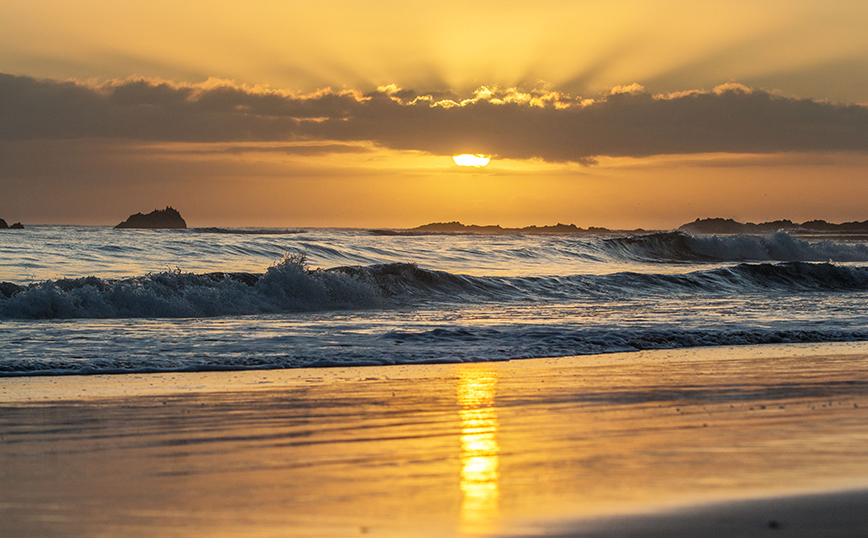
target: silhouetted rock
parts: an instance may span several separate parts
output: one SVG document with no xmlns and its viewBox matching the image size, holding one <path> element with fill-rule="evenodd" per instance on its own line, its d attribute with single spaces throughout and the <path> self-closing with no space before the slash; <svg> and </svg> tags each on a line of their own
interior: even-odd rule
<svg viewBox="0 0 868 538">
<path fill-rule="evenodd" d="M 732 219 L 712 218 L 697 219 L 693 222 L 682 225 L 678 229 L 689 233 L 704 234 L 760 234 L 773 233 L 779 231 L 785 231 L 797 233 L 868 233 L 868 221 L 860 222 L 851 222 L 840 224 L 834 224 L 821 220 L 814 220 L 799 224 L 786 219 L 767 222 L 757 224 L 753 223 L 740 223 Z"/>
<path fill-rule="evenodd" d="M 477 234 L 515 234 L 519 233 L 528 234 L 573 234 L 595 232 L 608 232 L 606 228 L 596 228 L 585 230 L 572 224 L 565 224 L 559 223 L 555 225 L 538 226 L 534 225 L 521 228 L 503 228 L 498 225 L 467 225 L 454 221 L 443 223 L 432 223 L 420 226 L 404 232 L 390 232 L 386 230 L 375 230 L 371 232 L 381 235 L 398 235 L 424 233 L 454 233 Z"/>
<path fill-rule="evenodd" d="M 732 219 L 712 218 L 701 219 L 697 218 L 694 222 L 682 225 L 679 230 L 692 233 L 705 234 L 730 234 L 747 233 L 745 224 L 737 222 Z"/>
<path fill-rule="evenodd" d="M 798 225 L 789 220 L 778 220 L 759 224 L 751 223 L 740 223 L 732 219 L 712 218 L 705 219 L 696 219 L 696 221 L 681 226 L 679 230 L 691 233 L 706 234 L 750 234 L 771 233 L 783 230 L 790 231 L 794 231 L 798 229 Z"/>
<path fill-rule="evenodd" d="M 795 230 L 799 228 L 799 225 L 794 223 L 791 220 L 786 219 L 782 220 L 779 220 L 757 224 L 756 227 L 761 233 L 772 232 L 783 230 Z"/>
<path fill-rule="evenodd" d="M 808 221 L 801 225 L 806 228 L 817 231 L 835 231 L 840 225 L 833 224 L 828 222 L 824 220 L 814 220 Z"/>
<path fill-rule="evenodd" d="M 131 216 L 125 221 L 115 226 L 116 229 L 125 228 L 166 229 L 186 229 L 186 223 L 178 211 L 171 207 L 166 207 L 166 210 L 155 210 L 148 214 L 137 213 Z"/>
<path fill-rule="evenodd" d="M 566 225 L 566 224 L 559 223 L 555 225 L 537 226 L 533 225 L 519 229 L 522 233 L 543 233 L 547 234 L 552 233 L 564 233 L 568 234 L 577 233 L 584 231 L 573 224 Z"/>
<path fill-rule="evenodd" d="M 1 218 L 0 219 L 0 229 L 6 229 L 8 228 L 8 224 Z"/>
<path fill-rule="evenodd" d="M 13 229 L 24 229 L 24 226 L 19 222 L 13 224 L 8 228 Z"/>
<path fill-rule="evenodd" d="M 802 228 L 807 231 L 842 233 L 868 233 L 868 221 L 856 222 L 849 222 L 838 224 L 829 223 L 823 220 L 813 220 L 801 224 Z"/>
<path fill-rule="evenodd" d="M 504 233 L 504 229 L 497 225 L 488 225 L 484 226 L 474 225 L 465 225 L 457 221 L 451 222 L 442 222 L 426 224 L 412 229 L 411 231 L 424 232 L 451 233 Z"/>
</svg>

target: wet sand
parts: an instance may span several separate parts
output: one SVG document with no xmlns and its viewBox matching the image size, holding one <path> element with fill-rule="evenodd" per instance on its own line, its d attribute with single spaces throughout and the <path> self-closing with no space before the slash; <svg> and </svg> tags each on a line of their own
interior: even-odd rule
<svg viewBox="0 0 868 538">
<path fill-rule="evenodd" d="M 581 520 L 549 526 L 546 536 L 561 538 L 660 538 L 703 537 L 726 538 L 783 537 L 809 538 L 818 537 L 868 537 L 868 490 L 854 490 L 819 494 L 786 496 L 713 503 L 692 506 L 649 514 L 633 514 Z"/>
<path fill-rule="evenodd" d="M 868 343 L 691 349 L 491 363 L 108 376 L 0 378 L 0 536 L 465 536 L 844 536 L 866 534 L 868 521 Z"/>
</svg>

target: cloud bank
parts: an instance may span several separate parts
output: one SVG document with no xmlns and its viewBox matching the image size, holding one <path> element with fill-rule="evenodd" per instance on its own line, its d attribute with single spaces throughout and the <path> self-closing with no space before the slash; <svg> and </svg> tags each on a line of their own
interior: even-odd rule
<svg viewBox="0 0 868 538">
<path fill-rule="evenodd" d="M 731 153 L 762 153 L 812 151 L 868 151 L 868 107 L 836 104 L 784 97 L 734 84 L 720 86 L 711 91 L 691 91 L 654 96 L 638 85 L 617 88 L 592 100 L 553 91 L 481 88 L 465 99 L 451 93 L 425 94 L 390 86 L 370 92 L 324 90 L 305 95 L 214 80 L 199 84 L 179 84 L 163 80 L 138 78 L 95 83 L 44 80 L 0 73 L 0 140 L 81 139 L 89 138 L 176 142 L 276 142 L 371 143 L 392 149 L 421 151 L 439 155 L 482 153 L 504 158 L 587 163 L 599 156 L 640 156 L 718 152 Z"/>
</svg>

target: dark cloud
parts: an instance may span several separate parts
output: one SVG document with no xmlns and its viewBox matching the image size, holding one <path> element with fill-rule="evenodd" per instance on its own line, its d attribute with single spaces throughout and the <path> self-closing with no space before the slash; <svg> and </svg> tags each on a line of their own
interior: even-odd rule
<svg viewBox="0 0 868 538">
<path fill-rule="evenodd" d="M 211 81 L 200 85 L 185 85 L 156 80 L 135 79 L 90 85 L 0 74 L 0 139 L 19 140 L 95 138 L 197 142 L 294 141 L 372 142 L 385 147 L 447 155 L 469 152 L 491 154 L 501 158 L 588 162 L 596 156 L 638 156 L 716 152 L 735 153 L 764 153 L 806 151 L 868 151 L 868 107 L 843 105 L 783 97 L 737 85 L 654 97 L 639 86 L 623 87 L 592 101 L 548 91 L 480 90 L 464 101 L 449 92 L 432 95 L 387 86 L 370 93 L 324 90 L 307 96 Z"/>
<path fill-rule="evenodd" d="M 239 155 L 257 153 L 279 154 L 305 156 L 335 154 L 347 154 L 370 153 L 373 149 L 356 145 L 336 144 L 325 144 L 323 145 L 275 145 L 253 146 L 232 146 L 225 148 L 180 150 L 176 153 L 196 155 Z M 166 153 L 166 150 L 162 149 L 158 153 Z"/>
</svg>

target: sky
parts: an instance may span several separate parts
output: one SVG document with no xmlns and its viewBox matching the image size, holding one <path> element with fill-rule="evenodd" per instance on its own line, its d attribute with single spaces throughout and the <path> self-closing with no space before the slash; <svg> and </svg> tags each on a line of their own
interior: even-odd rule
<svg viewBox="0 0 868 538">
<path fill-rule="evenodd" d="M 519 226 L 571 223 L 584 227 L 668 229 L 698 218 L 721 217 L 754 222 L 783 219 L 839 222 L 868 219 L 868 7 L 863 1 L 555 1 L 515 2 L 286 0 L 211 1 L 0 0 L 0 219 L 36 224 L 118 224 L 130 214 L 173 205 L 192 226 L 274 226 L 407 227 L 442 221 Z M 485 167 L 459 167 L 452 156 L 475 153 L 491 158 Z"/>
</svg>

